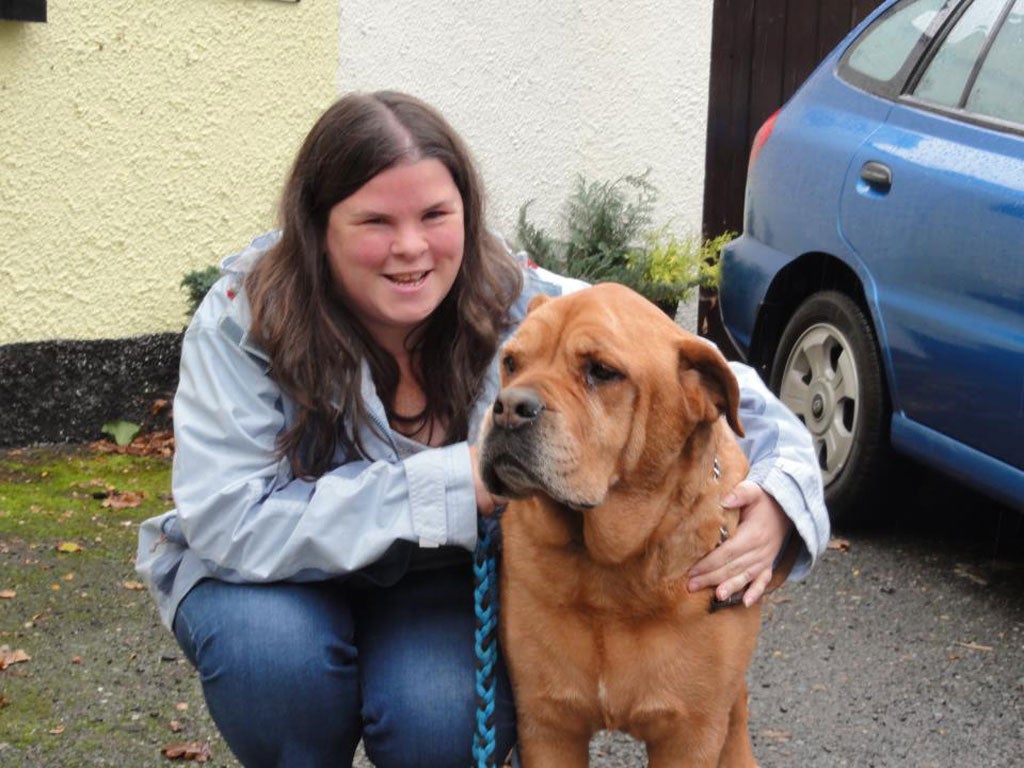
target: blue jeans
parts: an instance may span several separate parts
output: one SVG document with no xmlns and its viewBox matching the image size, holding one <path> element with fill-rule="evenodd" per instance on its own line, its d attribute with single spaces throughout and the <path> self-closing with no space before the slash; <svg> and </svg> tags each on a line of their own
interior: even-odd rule
<svg viewBox="0 0 1024 768">
<path fill-rule="evenodd" d="M 360 737 L 370 760 L 379 768 L 419 766 L 465 768 L 470 764 L 476 705 L 472 569 L 463 565 L 409 572 L 391 587 L 373 587 L 342 582 L 240 585 L 211 580 L 200 582 L 179 605 L 173 629 L 181 647 L 198 670 L 209 711 L 235 756 L 248 768 L 259 766 L 350 766 Z M 515 738 L 515 715 L 507 678 L 502 665 L 497 686 L 496 716 L 499 759 L 510 750 Z"/>
</svg>

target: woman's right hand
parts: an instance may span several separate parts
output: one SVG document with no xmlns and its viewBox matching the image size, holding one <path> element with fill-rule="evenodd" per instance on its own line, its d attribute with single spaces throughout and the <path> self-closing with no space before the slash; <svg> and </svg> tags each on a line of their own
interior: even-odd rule
<svg viewBox="0 0 1024 768">
<path fill-rule="evenodd" d="M 478 447 L 470 446 L 469 450 L 472 464 L 477 507 L 480 514 L 491 515 L 496 508 L 507 503 L 507 499 L 501 496 L 491 494 L 484 483 L 480 472 Z"/>
</svg>

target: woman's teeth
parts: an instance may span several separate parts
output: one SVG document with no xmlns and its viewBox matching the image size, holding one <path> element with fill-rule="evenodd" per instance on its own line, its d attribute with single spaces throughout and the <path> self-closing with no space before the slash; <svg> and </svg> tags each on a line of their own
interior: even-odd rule
<svg viewBox="0 0 1024 768">
<path fill-rule="evenodd" d="M 421 281 L 426 277 L 427 272 L 419 272 L 415 273 L 405 273 L 388 275 L 388 279 L 396 283 L 403 285 L 411 285 Z"/>
</svg>

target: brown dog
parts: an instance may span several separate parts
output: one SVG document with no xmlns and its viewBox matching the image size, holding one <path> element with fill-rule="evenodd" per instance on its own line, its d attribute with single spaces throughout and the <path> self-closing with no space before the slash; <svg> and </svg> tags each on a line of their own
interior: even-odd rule
<svg viewBox="0 0 1024 768">
<path fill-rule="evenodd" d="M 493 492 L 513 499 L 502 517 L 501 637 L 517 704 L 520 755 L 526 768 L 587 766 L 589 737 L 600 729 L 622 730 L 645 742 L 650 766 L 755 766 L 748 734 L 745 675 L 759 631 L 760 606 L 712 609 L 712 589 L 690 594 L 686 587 L 688 569 L 735 530 L 738 513 L 721 508 L 720 499 L 746 476 L 748 464 L 730 428 L 740 434 L 738 384 L 718 349 L 678 327 L 650 302 L 623 286 L 604 284 L 556 299 L 535 298 L 523 325 L 502 352 L 503 386 L 485 428 L 480 460 L 484 479 Z"/>
</svg>

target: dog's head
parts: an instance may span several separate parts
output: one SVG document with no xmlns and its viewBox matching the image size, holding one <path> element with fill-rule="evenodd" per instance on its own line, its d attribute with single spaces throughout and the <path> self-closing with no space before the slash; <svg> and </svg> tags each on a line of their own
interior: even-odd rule
<svg viewBox="0 0 1024 768">
<path fill-rule="evenodd" d="M 723 413 L 735 432 L 742 434 L 737 412 L 739 397 L 738 384 L 724 358 L 713 345 L 677 327 L 661 310 L 632 290 L 617 284 L 603 284 L 556 299 L 535 297 L 522 326 L 501 352 L 502 388 L 483 429 L 481 460 L 483 477 L 492 492 L 516 499 L 541 493 L 559 504 L 581 512 L 600 507 L 614 488 L 656 488 L 682 459 L 691 437 L 715 423 Z"/>
</svg>

